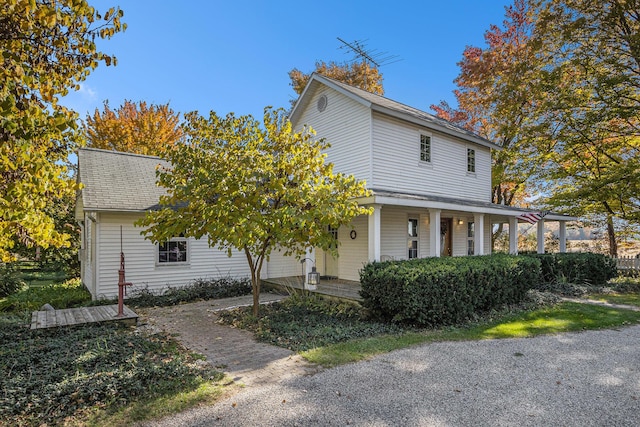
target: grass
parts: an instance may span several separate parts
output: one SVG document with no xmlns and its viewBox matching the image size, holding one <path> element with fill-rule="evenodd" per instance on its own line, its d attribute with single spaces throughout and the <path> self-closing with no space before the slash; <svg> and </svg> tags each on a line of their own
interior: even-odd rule
<svg viewBox="0 0 640 427">
<path fill-rule="evenodd" d="M 226 392 L 225 387 L 218 382 L 204 382 L 194 390 L 189 390 L 162 397 L 132 403 L 115 411 L 90 411 L 87 417 L 78 425 L 89 426 L 102 426 L 123 427 L 130 426 L 132 422 L 139 422 L 151 419 L 155 419 L 181 412 L 196 406 L 206 404 L 213 404 L 223 397 Z"/>
<path fill-rule="evenodd" d="M 63 271 L 44 271 L 33 269 L 22 269 L 18 275 L 18 277 L 26 283 L 30 287 L 38 287 L 55 284 L 66 280 L 69 278 L 67 273 Z"/>
<path fill-rule="evenodd" d="M 39 310 L 41 306 L 49 302 L 55 309 L 59 309 L 82 306 L 85 305 L 91 301 L 91 296 L 82 284 L 80 279 L 76 278 L 60 283 L 53 283 L 41 286 L 26 288 L 4 298 L 0 298 L 0 311 L 18 313 Z"/>
<path fill-rule="evenodd" d="M 594 294 L 589 296 L 588 298 L 613 304 L 629 305 L 634 306 L 640 307 L 640 294 L 622 294 L 615 293 L 611 294 Z"/>
<path fill-rule="evenodd" d="M 640 323 L 640 312 L 583 304 L 566 302 L 553 307 L 543 308 L 531 311 L 507 315 L 491 321 L 482 321 L 463 326 L 421 331 L 407 331 L 398 335 L 389 334 L 327 345 L 302 352 L 302 356 L 309 361 L 328 367 L 364 360 L 376 355 L 399 349 L 430 342 L 491 339 L 535 337 L 539 335 L 618 327 Z"/>
</svg>

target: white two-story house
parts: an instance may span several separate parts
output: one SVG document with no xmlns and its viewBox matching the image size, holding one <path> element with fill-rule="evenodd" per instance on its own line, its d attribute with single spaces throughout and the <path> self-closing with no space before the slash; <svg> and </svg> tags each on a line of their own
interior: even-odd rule
<svg viewBox="0 0 640 427">
<path fill-rule="evenodd" d="M 508 223 L 510 232 L 510 252 L 517 253 L 518 218 L 527 210 L 491 204 L 491 151 L 500 149 L 491 142 L 425 112 L 319 75 L 313 75 L 289 116 L 296 128 L 309 125 L 330 142 L 326 160 L 334 164 L 334 171 L 351 174 L 366 182 L 373 195 L 358 202 L 373 208 L 373 215 L 357 217 L 350 225 L 331 230 L 337 236 L 339 257 L 333 257 L 319 250 L 311 251 L 305 258 L 312 261 L 304 264 L 308 272 L 313 264 L 323 276 L 357 281 L 363 265 L 371 261 L 447 256 L 491 254 L 491 230 L 495 223 Z M 126 254 L 126 280 L 153 290 L 183 285 L 194 279 L 225 276 L 247 277 L 249 272 L 244 255 L 236 253 L 230 258 L 223 252 L 209 248 L 205 239 L 198 240 L 177 236 L 169 242 L 154 244 L 142 237 L 134 222 L 148 210 L 156 207 L 163 190 L 155 185 L 155 168 L 162 161 L 158 158 L 96 149 L 81 149 L 78 154 L 79 180 L 84 186 L 79 195 L 75 214 L 82 227 L 82 280 L 95 298 L 116 296 L 121 249 Z M 274 253 L 263 270 L 263 279 L 301 276 L 301 260 Z M 565 224 L 574 218 L 549 213 L 538 224 L 538 252 L 544 252 L 544 220 L 559 221 L 560 250 L 565 251 Z"/>
<path fill-rule="evenodd" d="M 374 195 L 359 202 L 374 208 L 373 215 L 359 217 L 349 226 L 334 230 L 340 242 L 337 259 L 319 250 L 310 255 L 322 275 L 358 281 L 360 268 L 366 262 L 393 259 L 490 254 L 492 226 L 499 223 L 509 223 L 511 253 L 517 253 L 518 217 L 529 211 L 491 203 L 491 151 L 501 149 L 497 145 L 431 114 L 314 73 L 289 116 L 295 127 L 310 125 L 320 138 L 326 138 L 331 144 L 327 159 L 335 165 L 335 171 L 352 174 L 365 182 Z M 559 221 L 560 252 L 566 251 L 566 222 L 576 219 L 562 215 L 548 214 L 537 224 L 539 252 L 544 252 L 544 220 Z M 295 271 L 285 259 L 272 258 L 268 273 L 273 277 Z"/>
</svg>

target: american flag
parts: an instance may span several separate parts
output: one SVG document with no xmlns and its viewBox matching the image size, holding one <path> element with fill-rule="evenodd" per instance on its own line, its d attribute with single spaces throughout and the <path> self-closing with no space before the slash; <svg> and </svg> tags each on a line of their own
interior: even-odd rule
<svg viewBox="0 0 640 427">
<path fill-rule="evenodd" d="M 525 221 L 531 224 L 535 224 L 536 223 L 550 212 L 548 211 L 540 211 L 538 212 L 531 212 L 520 215 L 517 217 L 520 221 L 521 220 Z"/>
</svg>

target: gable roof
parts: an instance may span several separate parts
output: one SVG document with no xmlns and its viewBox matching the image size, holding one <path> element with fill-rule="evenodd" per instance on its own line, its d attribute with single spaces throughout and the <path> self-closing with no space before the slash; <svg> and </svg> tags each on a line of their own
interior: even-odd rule
<svg viewBox="0 0 640 427">
<path fill-rule="evenodd" d="M 470 131 L 434 115 L 390 99 L 346 84 L 318 74 L 313 73 L 307 85 L 291 111 L 290 119 L 293 123 L 301 116 L 305 106 L 309 103 L 313 93 L 321 84 L 333 89 L 374 111 L 409 122 L 462 139 L 492 149 L 501 150 L 500 146 Z"/>
<path fill-rule="evenodd" d="M 166 194 L 166 190 L 156 185 L 156 177 L 155 172 L 158 165 L 166 166 L 170 164 L 158 157 L 90 148 L 80 148 L 78 152 L 78 181 L 85 186 L 80 191 L 81 204 L 85 210 L 111 211 L 144 211 L 158 207 L 159 196 Z"/>
</svg>

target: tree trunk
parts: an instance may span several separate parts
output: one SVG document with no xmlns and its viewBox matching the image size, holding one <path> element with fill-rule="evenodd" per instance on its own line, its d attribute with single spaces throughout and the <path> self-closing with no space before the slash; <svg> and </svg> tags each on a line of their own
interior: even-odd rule
<svg viewBox="0 0 640 427">
<path fill-rule="evenodd" d="M 607 232 L 609 243 L 609 255 L 613 257 L 617 257 L 617 250 L 618 250 L 616 238 L 614 225 L 612 216 L 607 216 Z"/>
<path fill-rule="evenodd" d="M 253 315 L 257 317 L 259 313 L 259 299 L 261 283 L 261 280 L 259 276 L 259 271 L 257 274 L 252 271 L 252 283 L 253 305 Z"/>
</svg>

